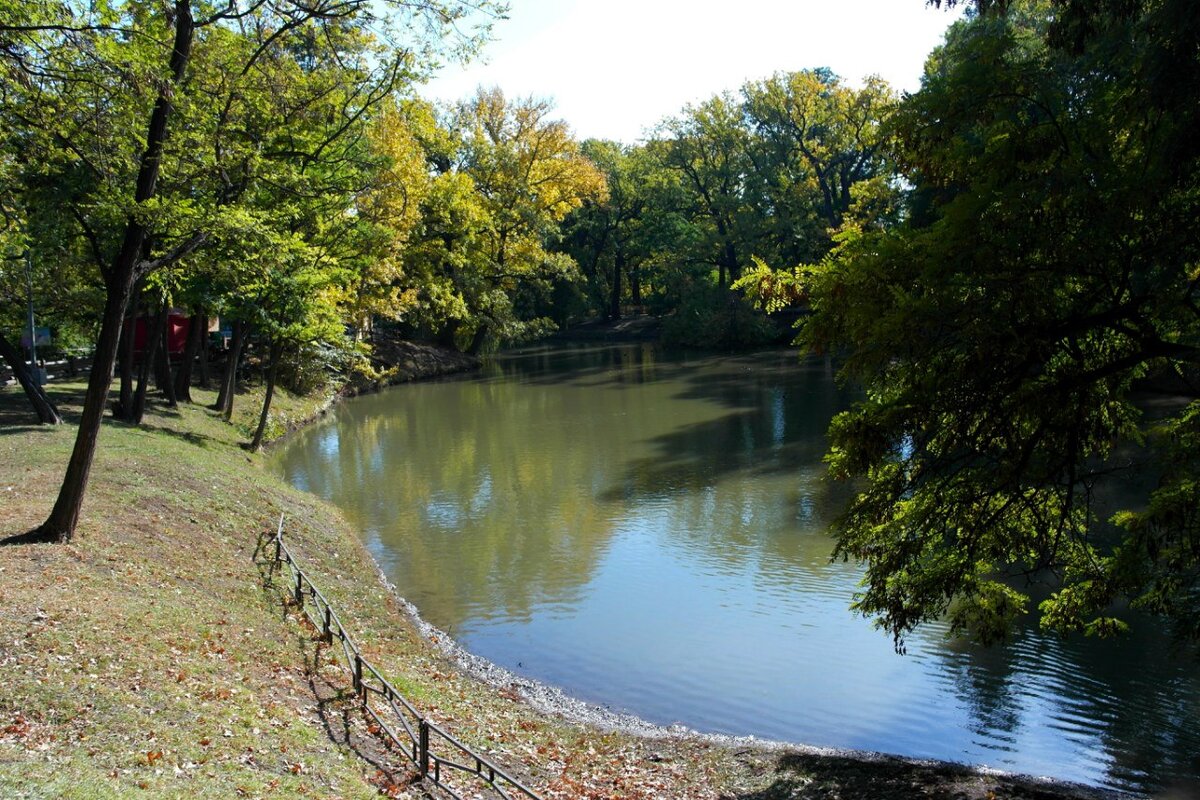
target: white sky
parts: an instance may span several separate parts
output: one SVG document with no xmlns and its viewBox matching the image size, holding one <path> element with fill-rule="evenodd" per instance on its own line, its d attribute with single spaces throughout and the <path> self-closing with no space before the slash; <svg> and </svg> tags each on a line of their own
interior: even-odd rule
<svg viewBox="0 0 1200 800">
<path fill-rule="evenodd" d="M 422 92 L 427 98 L 452 101 L 471 95 L 478 85 L 498 85 L 510 96 L 549 97 L 579 138 L 598 137 L 634 142 L 665 117 L 676 114 L 683 106 L 778 72 L 826 66 L 856 86 L 867 75 L 878 74 L 903 91 L 918 88 L 924 60 L 959 13 L 927 7 L 924 0 L 565 0 L 510 0 L 509 20 L 498 22 L 481 58 L 466 67 L 447 65 Z"/>
</svg>

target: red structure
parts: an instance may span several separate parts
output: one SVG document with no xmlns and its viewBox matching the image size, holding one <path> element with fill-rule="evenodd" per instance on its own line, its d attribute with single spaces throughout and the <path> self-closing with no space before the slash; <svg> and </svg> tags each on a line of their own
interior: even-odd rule
<svg viewBox="0 0 1200 800">
<path fill-rule="evenodd" d="M 191 320 L 189 316 L 171 311 L 168 316 L 167 327 L 168 356 L 177 357 L 183 354 L 190 329 Z M 135 361 L 140 360 L 141 356 L 145 351 L 147 339 L 153 329 L 155 322 L 154 317 L 142 316 L 133 321 L 133 346 Z M 128 336 L 130 324 L 127 320 L 123 334 Z"/>
</svg>

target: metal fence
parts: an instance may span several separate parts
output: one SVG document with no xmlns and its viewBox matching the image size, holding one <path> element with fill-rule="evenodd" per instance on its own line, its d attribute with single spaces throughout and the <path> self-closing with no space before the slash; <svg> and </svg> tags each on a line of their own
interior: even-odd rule
<svg viewBox="0 0 1200 800">
<path fill-rule="evenodd" d="M 79 376 L 87 376 L 90 371 L 93 360 L 91 356 L 83 357 L 68 356 L 57 360 L 39 360 L 36 366 L 47 371 L 47 380 L 57 380 L 63 378 L 73 378 Z M 0 363 L 0 386 L 16 385 L 18 383 L 12 370 L 7 364 Z M 26 367 L 30 366 L 26 361 Z"/>
<path fill-rule="evenodd" d="M 540 800 L 539 796 L 484 757 L 479 755 L 438 725 L 427 719 L 385 679 L 379 670 L 364 658 L 329 602 L 299 565 L 284 541 L 284 519 L 281 514 L 278 529 L 266 547 L 274 546 L 274 565 L 288 570 L 290 595 L 307 619 L 320 633 L 320 640 L 330 646 L 351 679 L 354 691 L 366 713 L 378 726 L 380 733 L 415 764 L 422 779 L 460 800 L 465 798 L 463 783 L 483 785 L 505 800 L 521 797 Z"/>
</svg>

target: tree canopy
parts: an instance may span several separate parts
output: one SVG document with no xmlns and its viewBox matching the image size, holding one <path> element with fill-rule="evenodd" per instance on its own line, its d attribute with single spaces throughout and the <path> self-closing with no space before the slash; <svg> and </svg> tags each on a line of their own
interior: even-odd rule
<svg viewBox="0 0 1200 800">
<path fill-rule="evenodd" d="M 922 88 L 903 102 L 889 124 L 899 176 L 907 186 L 900 224 L 879 228 L 845 225 L 834 254 L 791 275 L 813 309 L 799 336 L 807 346 L 845 355 L 842 377 L 862 384 L 866 397 L 832 423 L 832 475 L 854 481 L 861 491 L 836 525 L 838 555 L 866 562 L 867 574 L 856 607 L 892 632 L 900 646 L 905 635 L 927 620 L 947 614 L 954 629 L 991 641 L 1030 605 L 1031 582 L 1049 584 L 1039 605 L 1043 625 L 1062 632 L 1115 633 L 1126 628 L 1125 605 L 1171 618 L 1190 637 L 1200 636 L 1200 507 L 1197 366 L 1200 360 L 1196 216 L 1200 178 L 1195 126 L 1200 28 L 1187 4 L 1148 2 L 1082 12 L 1043 2 L 1019 2 L 959 22 L 928 62 Z M 1114 506 L 1105 500 L 1116 485 L 1135 486 L 1152 482 L 1148 495 Z"/>
<path fill-rule="evenodd" d="M 842 380 L 862 388 L 864 398 L 832 423 L 831 474 L 854 484 L 856 497 L 835 525 L 837 555 L 867 564 L 856 606 L 902 641 L 918 624 L 947 615 L 955 631 L 995 640 L 1038 598 L 1044 626 L 1112 635 L 1129 625 L 1128 607 L 1169 617 L 1186 636 L 1200 637 L 1199 241 L 1194 222 L 1200 207 L 1200 23 L 1186 0 L 1115 0 L 1088 5 L 1055 0 L 977 3 L 928 60 L 921 90 L 901 98 L 876 77 L 853 87 L 824 67 L 774 75 L 680 109 L 639 145 L 577 140 L 546 101 L 485 89 L 451 107 L 420 101 L 414 87 L 440 58 L 471 51 L 487 32 L 459 27 L 504 13 L 495 2 L 59 3 L 0 1 L 0 337 L 11 362 L 29 274 L 35 277 L 38 307 L 66 341 L 92 341 L 97 360 L 64 489 L 42 535 L 72 535 L 120 347 L 122 419 L 137 423 L 152 370 L 146 355 L 133 392 L 132 317 L 154 317 L 153 353 L 172 307 L 184 307 L 198 326 L 212 313 L 233 321 L 234 337 L 218 404 L 229 415 L 244 342 L 252 342 L 269 387 L 254 444 L 262 438 L 278 369 L 330 352 L 358 358 L 380 319 L 473 353 L 540 335 L 575 320 L 644 311 L 662 315 L 668 340 L 712 346 L 754 345 L 788 335 L 782 320 L 800 319 L 799 343 L 837 359 Z M 170 403 L 176 383 L 164 356 L 156 382 Z M 1150 487 L 1117 503 L 1116 487 Z"/>
<path fill-rule="evenodd" d="M 75 446 L 56 506 L 36 537 L 68 539 L 75 531 L 118 350 L 123 320 L 136 285 L 167 267 L 187 267 L 206 245 L 236 240 L 244 274 L 282 254 L 316 247 L 324 257 L 358 225 L 345 214 L 365 123 L 383 101 L 442 52 L 471 50 L 486 32 L 486 21 L 504 9 L 490 2 L 420 2 L 214 3 L 177 0 L 173 3 L 0 3 L 0 68 L 4 73 L 0 110 L 8 137 L 6 155 L 24 153 L 26 170 L 20 185 L 29 237 L 42 233 L 41 250 L 60 250 L 94 265 L 105 293 L 95 343 L 95 360 Z M 483 11 L 484 30 L 459 27 L 468 14 Z M 159 280 L 163 320 L 171 297 L 166 283 Z"/>
</svg>

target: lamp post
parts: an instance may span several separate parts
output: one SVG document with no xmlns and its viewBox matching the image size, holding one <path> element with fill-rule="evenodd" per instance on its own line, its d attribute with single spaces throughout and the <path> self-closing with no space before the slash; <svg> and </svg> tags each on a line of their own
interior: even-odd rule
<svg viewBox="0 0 1200 800">
<path fill-rule="evenodd" d="M 36 341 L 36 334 L 33 293 L 32 262 L 30 250 L 26 249 L 25 254 L 28 294 L 28 319 L 31 363 L 31 370 L 35 381 L 40 385 L 45 383 L 44 373 L 38 366 L 37 362 Z"/>
</svg>

